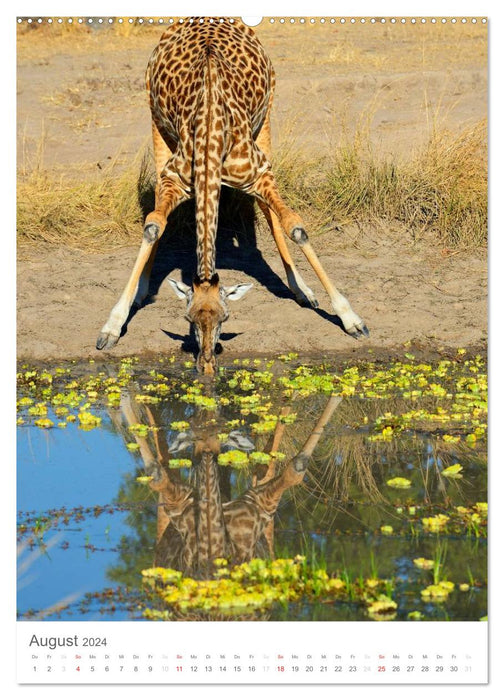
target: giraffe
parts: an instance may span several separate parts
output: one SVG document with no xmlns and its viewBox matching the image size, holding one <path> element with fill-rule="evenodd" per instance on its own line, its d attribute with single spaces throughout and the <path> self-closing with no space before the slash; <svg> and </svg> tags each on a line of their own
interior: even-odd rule
<svg viewBox="0 0 504 700">
<path fill-rule="evenodd" d="M 274 558 L 274 516 L 285 490 L 299 484 L 305 476 L 311 456 L 335 410 L 343 398 L 332 395 L 300 451 L 290 460 L 281 472 L 277 474 L 276 461 L 273 457 L 262 474 L 256 469 L 248 489 L 233 499 L 222 484 L 222 470 L 229 476 L 229 468 L 218 465 L 218 456 L 225 446 L 251 451 L 255 446 L 244 436 L 232 430 L 224 444 L 220 438 L 216 410 L 203 410 L 195 413 L 191 429 L 180 432 L 166 452 L 160 443 L 158 433 L 154 431 L 155 451 L 144 436 L 135 435 L 147 475 L 152 477 L 148 487 L 157 495 L 158 505 L 154 565 L 177 569 L 194 578 L 207 578 L 214 572 L 216 559 L 225 558 L 231 565 L 250 561 L 253 557 Z M 182 480 L 179 470 L 169 468 L 169 457 L 189 448 L 193 449 L 193 462 L 189 480 Z M 139 421 L 131 395 L 125 394 L 121 399 L 121 414 L 129 426 Z M 280 445 L 285 425 L 279 420 L 274 433 L 265 447 L 265 452 L 275 453 Z M 154 427 L 155 421 L 151 408 L 145 406 L 149 424 Z M 284 406 L 279 414 L 285 416 L 290 412 L 290 406 Z"/>
<path fill-rule="evenodd" d="M 110 349 L 117 343 L 133 305 L 141 306 L 147 295 L 153 260 L 170 213 L 182 202 L 194 197 L 196 206 L 197 267 L 192 287 L 169 277 L 168 282 L 176 295 L 186 303 L 185 317 L 193 325 L 199 348 L 196 365 L 199 372 L 212 376 L 216 370 L 215 350 L 223 322 L 229 318 L 228 301 L 239 300 L 250 290 L 252 284 L 221 285 L 217 271 L 215 246 L 219 199 L 222 186 L 232 187 L 254 196 L 266 218 L 284 266 L 288 284 L 298 302 L 318 308 L 318 301 L 297 270 L 287 246 L 286 237 L 298 244 L 329 296 L 333 309 L 340 319 L 347 333 L 356 338 L 369 335 L 366 325 L 331 281 L 312 247 L 300 216 L 286 205 L 279 192 L 271 164 L 271 136 L 270 119 L 275 82 L 275 74 L 270 60 L 251 28 L 237 20 L 220 18 L 190 18 L 168 28 L 161 37 L 148 62 L 146 81 L 152 119 L 152 134 L 156 174 L 155 207 L 146 217 L 140 249 L 127 284 L 99 334 L 96 345 L 98 349 Z"/>
<path fill-rule="evenodd" d="M 194 446 L 193 486 L 182 484 L 178 476 L 171 476 L 168 469 L 155 470 L 156 475 L 150 483 L 151 489 L 159 494 L 158 531 L 154 565 L 177 569 L 194 576 L 208 577 L 215 568 L 214 559 L 225 558 L 231 564 L 240 564 L 258 556 L 273 558 L 273 519 L 284 492 L 303 481 L 310 458 L 336 408 L 342 401 L 341 397 L 331 396 L 311 433 L 299 453 L 291 459 L 281 473 L 276 476 L 274 460 L 270 462 L 265 473 L 259 480 L 255 474 L 251 487 L 236 498 L 223 502 L 220 483 L 217 457 L 221 450 L 221 445 L 216 435 L 216 429 L 201 433 L 196 427 Z M 281 439 L 283 425 L 279 423 L 268 450 L 274 451 Z M 181 436 L 182 447 L 187 445 L 187 434 Z"/>
</svg>

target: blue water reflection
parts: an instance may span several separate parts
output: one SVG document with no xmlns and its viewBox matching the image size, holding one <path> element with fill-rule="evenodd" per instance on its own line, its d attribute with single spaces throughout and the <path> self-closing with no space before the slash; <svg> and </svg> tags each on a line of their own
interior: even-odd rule
<svg viewBox="0 0 504 700">
<path fill-rule="evenodd" d="M 135 619 L 141 616 L 141 569 L 150 567 L 159 555 L 156 543 L 159 512 L 157 491 L 138 479 L 147 473 L 161 480 L 159 463 L 167 462 L 166 451 L 178 438 L 183 448 L 169 457 L 194 458 L 195 444 L 216 434 L 224 445 L 223 429 L 234 419 L 241 424 L 234 439 L 246 451 L 264 449 L 266 438 L 258 437 L 250 427 L 257 416 L 248 416 L 227 405 L 222 415 L 207 412 L 204 439 L 199 433 L 198 409 L 181 401 L 166 399 L 158 406 L 135 404 L 135 392 L 123 392 L 122 405 L 111 407 L 98 402 L 92 411 L 101 418 L 100 426 L 86 431 L 69 421 L 64 428 L 40 429 L 29 419 L 17 427 L 17 508 L 19 515 L 18 619 Z M 486 500 L 485 453 L 445 445 L 442 454 L 430 435 L 403 435 L 392 450 L 366 441 L 366 432 L 348 427 L 346 414 L 358 400 L 348 399 L 339 410 L 337 422 L 330 422 L 299 484 L 289 482 L 275 510 L 274 555 L 290 557 L 300 552 L 324 562 L 329 570 L 344 570 L 355 578 L 374 575 L 395 580 L 399 619 L 406 619 L 408 610 L 422 606 L 432 619 L 477 619 L 486 613 L 486 588 L 475 586 L 471 595 L 456 595 L 447 613 L 443 606 L 424 605 L 418 593 L 431 579 L 412 564 L 414 557 L 437 558 L 439 543 L 435 537 L 421 537 L 408 531 L 400 504 L 408 502 L 419 508 L 454 507 Z M 472 539 L 468 533 L 459 533 L 444 555 L 445 574 L 457 581 L 470 577 L 477 582 L 486 581 L 486 539 Z M 299 401 L 295 408 L 299 417 L 294 425 L 286 425 L 283 447 L 289 459 L 298 453 L 325 407 L 328 397 L 321 395 Z M 364 611 L 355 606 L 343 603 L 330 609 L 318 604 L 275 609 L 271 614 L 276 619 L 366 619 Z M 228 465 L 219 476 L 224 501 L 231 501 L 250 488 L 247 472 Z M 463 465 L 463 480 L 441 480 L 438 470 L 455 461 Z M 386 482 L 399 474 L 412 480 L 407 494 L 391 489 Z M 192 469 L 171 469 L 162 477 L 190 484 Z M 130 431 L 136 420 L 150 425 L 150 431 L 142 438 Z M 381 530 L 384 523 L 393 527 L 394 534 L 386 537 Z M 59 419 L 50 408 L 47 416 L 57 425 Z M 174 421 L 186 421 L 189 427 L 174 427 Z"/>
</svg>

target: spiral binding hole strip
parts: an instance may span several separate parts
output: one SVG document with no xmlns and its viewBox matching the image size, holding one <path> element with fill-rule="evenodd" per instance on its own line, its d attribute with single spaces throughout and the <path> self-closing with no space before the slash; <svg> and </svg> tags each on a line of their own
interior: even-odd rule
<svg viewBox="0 0 504 700">
<path fill-rule="evenodd" d="M 399 17 L 351 17 L 347 18 L 323 17 L 316 18 L 302 17 L 273 17 L 269 18 L 254 18 L 262 21 L 249 24 L 255 26 L 265 21 L 271 24 L 278 23 L 282 25 L 304 24 L 308 25 L 321 24 L 370 24 L 374 25 L 395 24 L 453 24 L 487 24 L 488 19 L 484 17 Z M 17 17 L 17 24 L 50 24 L 77 23 L 83 25 L 94 26 L 111 25 L 115 23 L 121 24 L 125 23 L 148 26 L 190 22 L 195 20 L 181 18 L 107 17 L 80 17 L 76 18 L 70 17 Z M 234 23 L 235 18 L 222 18 L 218 21 Z"/>
</svg>

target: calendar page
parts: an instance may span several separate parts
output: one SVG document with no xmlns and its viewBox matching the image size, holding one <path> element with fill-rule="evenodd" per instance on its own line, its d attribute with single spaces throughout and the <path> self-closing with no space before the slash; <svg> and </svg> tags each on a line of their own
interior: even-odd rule
<svg viewBox="0 0 504 700">
<path fill-rule="evenodd" d="M 16 24 L 17 96 L 17 532 L 16 646 L 18 687 L 90 684 L 307 685 L 488 684 L 487 297 L 487 183 L 488 23 L 483 15 L 404 15 L 144 16 L 130 15 L 19 15 Z"/>
</svg>

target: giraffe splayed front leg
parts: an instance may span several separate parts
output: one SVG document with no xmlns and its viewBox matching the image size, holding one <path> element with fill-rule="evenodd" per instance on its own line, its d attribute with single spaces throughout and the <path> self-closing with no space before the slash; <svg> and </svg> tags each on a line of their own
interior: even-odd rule
<svg viewBox="0 0 504 700">
<path fill-rule="evenodd" d="M 308 305 L 316 309 L 319 305 L 313 292 L 304 281 L 293 261 L 283 234 L 282 228 L 277 216 L 270 208 L 268 204 L 258 197 L 258 203 L 265 217 L 278 249 L 286 273 L 288 285 L 300 305 L 304 306 Z M 264 122 L 256 139 L 255 144 L 269 161 L 271 157 L 272 148 L 271 143 L 271 136 L 270 115 L 273 97 L 274 83 L 274 75 L 272 75 L 272 82 L 268 105 L 268 110 Z"/>
<path fill-rule="evenodd" d="M 319 304 L 313 292 L 304 281 L 292 260 L 278 219 L 265 202 L 258 200 L 261 209 L 268 223 L 278 249 L 286 273 L 288 285 L 292 292 L 293 292 L 298 303 L 303 306 L 310 306 L 313 308 L 318 308 Z"/>
<path fill-rule="evenodd" d="M 147 216 L 144 228 L 142 243 L 129 279 L 120 298 L 112 310 L 107 321 L 101 330 L 96 343 L 97 349 L 110 349 L 117 344 L 123 327 L 127 320 L 134 301 L 141 302 L 146 294 L 148 286 L 148 279 L 158 243 L 166 225 L 167 217 L 183 200 L 189 197 L 177 177 L 163 174 L 156 195 L 156 209 Z"/>
<path fill-rule="evenodd" d="M 272 171 L 268 170 L 261 174 L 250 191 L 267 204 L 272 211 L 279 219 L 283 229 L 292 241 L 298 244 L 329 295 L 333 309 L 340 318 L 347 333 L 353 337 L 368 336 L 369 332 L 364 322 L 352 309 L 347 299 L 339 292 L 330 279 L 324 269 L 310 243 L 301 218 L 285 204 L 280 195 Z"/>
</svg>

